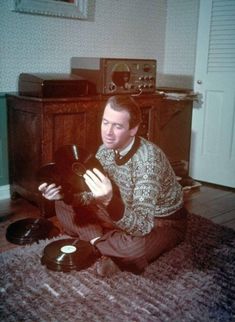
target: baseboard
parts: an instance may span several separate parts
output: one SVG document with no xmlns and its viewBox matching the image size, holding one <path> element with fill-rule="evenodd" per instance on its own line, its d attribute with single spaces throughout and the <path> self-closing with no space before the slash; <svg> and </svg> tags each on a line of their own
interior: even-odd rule
<svg viewBox="0 0 235 322">
<path fill-rule="evenodd" d="M 10 185 L 2 185 L 4 186 L 0 186 L 0 200 L 9 199 L 10 197 Z"/>
</svg>

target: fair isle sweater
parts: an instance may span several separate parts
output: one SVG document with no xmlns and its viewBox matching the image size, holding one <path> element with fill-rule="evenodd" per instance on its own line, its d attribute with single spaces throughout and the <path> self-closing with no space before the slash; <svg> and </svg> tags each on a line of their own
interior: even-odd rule
<svg viewBox="0 0 235 322">
<path fill-rule="evenodd" d="M 115 160 L 115 152 L 111 149 L 107 149 L 103 144 L 99 149 L 96 155 L 109 177 L 119 188 L 120 196 L 114 195 L 107 210 L 114 221 L 117 227 L 135 236 L 142 236 L 148 234 L 154 226 L 154 221 L 156 217 L 168 216 L 172 214 L 183 206 L 183 196 L 182 189 L 176 178 L 173 170 L 168 160 L 162 150 L 154 144 L 142 138 L 136 138 L 135 142 L 131 150 L 120 160 Z"/>
</svg>

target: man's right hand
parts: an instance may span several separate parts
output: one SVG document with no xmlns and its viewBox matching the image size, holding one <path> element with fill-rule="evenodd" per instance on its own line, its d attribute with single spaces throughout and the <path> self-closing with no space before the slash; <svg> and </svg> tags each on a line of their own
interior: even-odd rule
<svg viewBox="0 0 235 322">
<path fill-rule="evenodd" d="M 43 183 L 38 187 L 39 191 L 43 194 L 41 195 L 48 200 L 59 200 L 63 198 L 63 194 L 61 192 L 62 187 L 61 186 L 57 186 L 54 183 L 49 185 L 47 183 Z"/>
</svg>

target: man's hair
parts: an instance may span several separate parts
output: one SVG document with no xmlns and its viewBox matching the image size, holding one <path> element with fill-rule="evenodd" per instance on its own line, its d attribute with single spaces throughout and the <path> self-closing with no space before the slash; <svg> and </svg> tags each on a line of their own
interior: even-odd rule
<svg viewBox="0 0 235 322">
<path fill-rule="evenodd" d="M 130 129 L 134 128 L 136 126 L 141 123 L 142 120 L 140 108 L 139 106 L 131 96 L 121 95 L 116 95 L 110 97 L 105 105 L 109 104 L 112 109 L 116 111 L 122 111 L 124 110 L 128 112 L 130 116 L 129 125 Z"/>
</svg>

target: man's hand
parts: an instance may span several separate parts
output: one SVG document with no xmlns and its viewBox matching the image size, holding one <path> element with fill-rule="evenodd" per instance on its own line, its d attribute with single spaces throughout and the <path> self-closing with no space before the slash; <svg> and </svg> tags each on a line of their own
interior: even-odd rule
<svg viewBox="0 0 235 322">
<path fill-rule="evenodd" d="M 39 191 L 40 191 L 42 192 L 42 196 L 48 200 L 59 200 L 63 198 L 63 196 L 61 192 L 61 186 L 56 186 L 54 183 L 49 185 L 47 183 L 43 183 L 38 187 Z"/>
<path fill-rule="evenodd" d="M 103 205 L 107 206 L 112 198 L 113 192 L 112 186 L 111 182 L 108 177 L 98 170 L 98 169 L 94 168 L 93 171 L 89 170 L 87 170 L 83 177 L 84 177 L 85 181 L 87 185 L 90 189 L 93 194 L 94 198 L 101 202 Z"/>
</svg>

